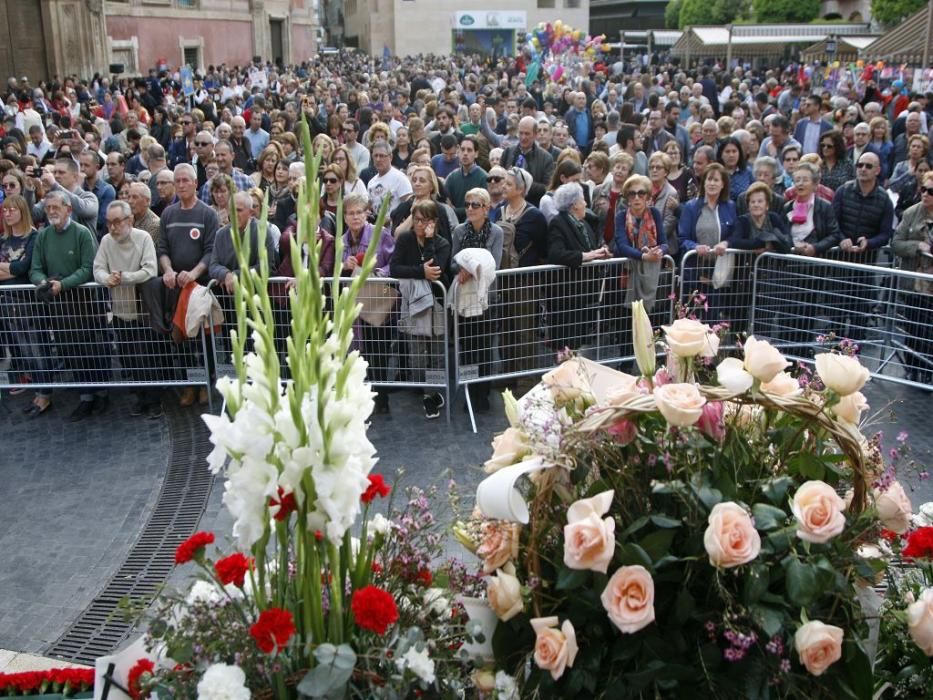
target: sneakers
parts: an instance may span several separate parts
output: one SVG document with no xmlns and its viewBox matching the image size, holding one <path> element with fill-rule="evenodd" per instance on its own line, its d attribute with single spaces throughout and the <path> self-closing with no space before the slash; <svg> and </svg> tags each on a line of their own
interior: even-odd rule
<svg viewBox="0 0 933 700">
<path fill-rule="evenodd" d="M 446 402 L 443 395 L 440 393 L 436 393 L 432 394 L 423 395 L 423 405 L 426 419 L 436 419 L 440 417 L 441 409 L 445 406 Z"/>
<path fill-rule="evenodd" d="M 193 405 L 195 401 L 196 395 L 194 387 L 184 387 L 181 392 L 179 403 L 181 407 L 187 407 Z"/>
</svg>

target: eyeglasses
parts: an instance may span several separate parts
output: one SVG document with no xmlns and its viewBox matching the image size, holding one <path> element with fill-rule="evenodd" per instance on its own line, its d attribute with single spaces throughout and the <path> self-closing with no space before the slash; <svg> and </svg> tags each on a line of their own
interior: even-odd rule
<svg viewBox="0 0 933 700">
<path fill-rule="evenodd" d="M 109 227 L 115 226 L 119 224 L 123 221 L 129 217 L 118 217 L 120 218 L 113 219 L 107 218 L 106 223 Z"/>
<path fill-rule="evenodd" d="M 860 162 L 856 164 L 856 168 L 859 169 L 866 169 L 871 170 L 875 168 L 874 164 L 870 163 L 862 162 Z"/>
<path fill-rule="evenodd" d="M 636 190 L 632 191 L 629 191 L 626 196 L 629 198 L 646 198 L 650 194 L 646 191 L 640 190 Z"/>
<path fill-rule="evenodd" d="M 323 181 L 326 184 L 335 184 L 339 182 L 340 181 L 336 178 L 324 178 Z"/>
<path fill-rule="evenodd" d="M 481 209 L 485 207 L 485 204 L 481 202 L 477 202 L 466 202 L 465 205 L 466 208 L 475 209 Z"/>
<path fill-rule="evenodd" d="M 197 146 L 209 146 L 213 144 L 213 142 L 211 141 L 196 141 L 195 144 Z"/>
<path fill-rule="evenodd" d="M 414 217 L 413 218 L 413 222 L 417 224 L 423 224 L 430 220 L 420 216 L 416 216 Z"/>
<path fill-rule="evenodd" d="M 933 187 L 921 187 L 921 192 L 928 195 L 933 196 Z"/>
<path fill-rule="evenodd" d="M 487 177 L 487 182 L 490 183 L 496 183 L 501 182 L 504 178 L 501 176 L 491 176 Z"/>
<path fill-rule="evenodd" d="M 190 120 L 181 120 L 180 123 L 182 125 L 190 125 L 194 123 Z"/>
<path fill-rule="evenodd" d="M 830 142 L 825 143 L 821 144 L 821 148 L 825 149 L 830 148 L 834 148 L 834 144 Z"/>
<path fill-rule="evenodd" d="M 664 166 L 660 164 L 653 164 L 649 165 L 649 170 L 663 170 Z"/>
<path fill-rule="evenodd" d="M 2 186 L 5 189 L 9 189 L 18 186 L 18 182 L 12 181 L 14 182 L 4 182 Z"/>
<path fill-rule="evenodd" d="M 8 216 L 18 212 L 18 210 L 14 208 L 3 208 L 2 211 L 3 215 Z"/>
</svg>

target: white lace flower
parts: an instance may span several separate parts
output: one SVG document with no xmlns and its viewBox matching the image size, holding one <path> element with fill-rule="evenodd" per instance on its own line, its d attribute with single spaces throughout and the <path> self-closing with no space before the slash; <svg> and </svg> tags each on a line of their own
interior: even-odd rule
<svg viewBox="0 0 933 700">
<path fill-rule="evenodd" d="M 239 666 L 223 664 L 212 664 L 205 672 L 197 686 L 198 700 L 250 700 L 251 692 L 245 685 L 246 677 L 244 672 Z"/>
</svg>

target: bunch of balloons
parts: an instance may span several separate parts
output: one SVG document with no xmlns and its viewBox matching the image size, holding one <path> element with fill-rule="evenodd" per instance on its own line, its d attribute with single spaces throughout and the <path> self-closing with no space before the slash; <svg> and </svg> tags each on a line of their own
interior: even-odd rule
<svg viewBox="0 0 933 700">
<path fill-rule="evenodd" d="M 605 35 L 591 36 L 566 24 L 561 19 L 554 22 L 541 22 L 527 35 L 528 43 L 528 48 L 534 59 L 546 57 L 548 53 L 555 55 L 571 54 L 585 57 L 591 60 L 595 58 L 599 52 L 607 53 L 609 49 Z"/>
</svg>

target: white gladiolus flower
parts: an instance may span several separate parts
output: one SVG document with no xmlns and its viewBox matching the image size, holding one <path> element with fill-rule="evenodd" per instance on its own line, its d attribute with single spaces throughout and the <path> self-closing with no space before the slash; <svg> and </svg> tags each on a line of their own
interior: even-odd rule
<svg viewBox="0 0 933 700">
<path fill-rule="evenodd" d="M 400 672 L 404 672 L 406 668 L 410 670 L 421 680 L 425 683 L 430 684 L 435 681 L 435 665 L 433 660 L 429 658 L 427 648 L 423 648 L 420 652 L 413 646 L 408 649 L 404 655 L 396 659 L 396 664 Z"/>
<path fill-rule="evenodd" d="M 239 666 L 223 664 L 212 664 L 205 672 L 197 686 L 198 700 L 250 700 L 251 692 L 245 685 L 246 678 L 243 670 Z"/>
<path fill-rule="evenodd" d="M 369 532 L 375 535 L 387 535 L 392 525 L 391 521 L 386 518 L 381 513 L 377 513 L 369 520 L 368 527 Z"/>
</svg>

